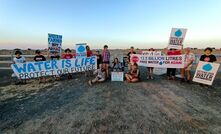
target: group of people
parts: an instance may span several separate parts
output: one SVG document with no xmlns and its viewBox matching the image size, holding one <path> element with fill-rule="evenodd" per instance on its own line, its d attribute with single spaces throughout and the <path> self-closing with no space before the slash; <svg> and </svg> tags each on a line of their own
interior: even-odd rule
<svg viewBox="0 0 221 134">
<path fill-rule="evenodd" d="M 96 55 L 97 59 L 97 70 L 93 71 L 93 75 L 95 75 L 94 79 L 88 81 L 89 85 L 94 85 L 92 84 L 103 82 L 108 79 L 110 78 L 110 71 L 113 72 L 124 72 L 125 64 L 126 63 L 128 64 L 128 68 L 126 74 L 125 72 L 125 77 L 126 81 L 130 83 L 134 83 L 140 81 L 140 72 L 139 67 L 137 63 L 133 63 L 130 61 L 131 57 L 132 54 L 136 54 L 134 47 L 130 47 L 129 53 L 127 55 L 127 61 L 125 62 L 120 62 L 118 58 L 116 56 L 114 59 L 111 65 L 110 59 L 111 55 L 107 45 L 104 45 L 103 49 L 101 53 L 98 49 L 94 55 L 89 46 L 86 46 L 87 53 L 87 57 L 92 57 L 90 56 Z M 185 57 L 185 63 L 184 68 L 181 69 L 181 82 L 185 82 L 186 81 L 187 83 L 191 82 L 191 69 L 192 65 L 195 60 L 195 56 L 194 53 L 192 53 L 190 48 L 185 48 L 183 53 L 182 54 L 182 50 L 170 49 L 165 48 L 167 49 L 164 49 L 164 54 L 167 55 L 184 55 Z M 60 56 L 60 53 L 54 52 L 48 54 L 48 58 L 52 60 L 67 59 L 71 59 L 76 57 L 68 47 L 64 52 L 66 52 Z M 216 56 L 212 54 L 213 49 L 208 47 L 204 50 L 204 54 L 200 56 L 200 61 L 211 62 L 216 62 Z M 24 55 L 23 57 L 21 51 L 17 50 L 15 53 L 15 56 L 13 60 L 14 63 L 22 63 L 26 62 Z M 36 50 L 35 54 L 36 54 L 33 60 L 37 62 L 42 61 L 46 61 L 46 57 L 42 54 L 40 50 Z M 167 79 L 170 80 L 175 80 L 176 68 L 167 68 Z M 147 79 L 154 79 L 153 74 L 154 67 L 147 67 Z M 45 82 L 47 78 L 39 78 L 39 82 Z M 67 79 L 72 79 L 72 74 L 67 74 Z M 59 76 L 54 76 L 55 80 L 59 80 Z M 152 47 L 147 51 L 155 51 Z M 19 81 L 20 82 L 23 80 Z"/>
</svg>

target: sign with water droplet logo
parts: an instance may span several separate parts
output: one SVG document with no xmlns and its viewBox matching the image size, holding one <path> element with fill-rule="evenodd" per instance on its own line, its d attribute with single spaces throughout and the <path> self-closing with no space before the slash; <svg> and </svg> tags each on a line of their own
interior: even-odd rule
<svg viewBox="0 0 221 134">
<path fill-rule="evenodd" d="M 169 41 L 168 49 L 177 49 L 179 50 L 183 48 L 183 42 L 185 38 L 187 30 L 188 29 L 180 28 L 172 28 Z"/>
<path fill-rule="evenodd" d="M 217 63 L 213 63 L 205 62 L 200 61 L 198 64 L 195 74 L 193 78 L 193 81 L 196 82 L 208 85 L 212 85 L 213 82 L 215 78 L 217 72 L 219 68 L 220 64 Z"/>
<path fill-rule="evenodd" d="M 87 55 L 86 45 L 88 44 L 85 43 L 79 43 L 81 44 L 76 44 L 76 57 L 86 57 Z"/>
</svg>

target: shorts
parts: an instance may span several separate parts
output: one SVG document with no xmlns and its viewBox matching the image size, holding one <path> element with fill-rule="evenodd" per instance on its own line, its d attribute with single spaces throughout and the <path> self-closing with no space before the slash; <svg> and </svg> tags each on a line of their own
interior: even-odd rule
<svg viewBox="0 0 221 134">
<path fill-rule="evenodd" d="M 108 61 L 104 61 L 101 63 L 106 64 L 110 64 L 110 62 Z"/>
</svg>

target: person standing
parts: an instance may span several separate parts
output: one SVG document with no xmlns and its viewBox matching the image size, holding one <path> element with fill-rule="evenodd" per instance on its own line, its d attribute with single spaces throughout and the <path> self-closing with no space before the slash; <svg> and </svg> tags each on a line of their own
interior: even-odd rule
<svg viewBox="0 0 221 134">
<path fill-rule="evenodd" d="M 131 65 L 130 59 L 132 54 L 136 54 L 135 50 L 134 52 L 134 47 L 132 46 L 131 45 L 130 50 L 127 55 L 127 59 L 128 67 L 128 72 L 130 72 L 132 64 Z"/>
<path fill-rule="evenodd" d="M 209 62 L 216 62 L 217 61 L 216 56 L 212 54 L 213 49 L 208 47 L 204 50 L 205 54 L 204 54 L 200 57 L 200 61 Z"/>
<path fill-rule="evenodd" d="M 151 67 L 147 67 L 147 79 L 153 79 L 153 69 L 155 68 Z M 152 48 L 151 48 L 147 51 L 154 52 L 156 50 Z"/>
<path fill-rule="evenodd" d="M 102 62 L 102 55 L 101 55 L 99 50 L 96 50 L 96 54 L 97 62 L 97 69 L 101 68 Z"/>
<path fill-rule="evenodd" d="M 176 68 L 167 68 L 167 76 L 168 80 L 175 80 Z M 181 53 L 182 55 L 181 50 L 174 49 L 170 48 L 172 49 L 166 50 L 167 51 L 167 55 L 171 56 L 174 55 L 181 55 Z"/>
<path fill-rule="evenodd" d="M 34 61 L 37 62 L 46 61 L 46 60 L 45 56 L 42 55 L 40 50 L 36 50 L 35 52 L 36 56 L 34 57 Z M 40 77 L 39 79 L 39 83 L 47 82 L 46 81 L 46 77 L 42 77 L 44 78 Z"/>
<path fill-rule="evenodd" d="M 110 57 L 110 53 L 108 49 L 108 46 L 106 45 L 104 45 L 104 48 L 102 52 L 102 64 L 103 64 L 106 71 L 106 76 L 109 77 L 109 71 Z"/>
<path fill-rule="evenodd" d="M 184 49 L 185 51 L 184 57 L 185 55 L 184 64 L 184 68 L 182 68 L 181 73 L 181 82 L 184 82 L 185 80 L 185 73 L 187 73 L 187 82 L 188 84 L 191 80 L 191 69 L 192 65 L 195 60 L 195 56 L 194 54 L 190 52 L 190 48 L 186 48 Z"/>
</svg>

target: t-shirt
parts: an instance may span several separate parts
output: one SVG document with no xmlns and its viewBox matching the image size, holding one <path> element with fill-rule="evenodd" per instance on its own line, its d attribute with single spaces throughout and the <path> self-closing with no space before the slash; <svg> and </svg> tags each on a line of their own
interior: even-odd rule
<svg viewBox="0 0 221 134">
<path fill-rule="evenodd" d="M 191 62 L 195 60 L 195 55 L 192 53 L 188 53 L 190 54 L 185 54 L 185 65 L 187 65 Z"/>
<path fill-rule="evenodd" d="M 63 54 L 62 58 L 63 56 L 63 59 L 72 59 L 73 57 L 73 55 L 71 54 Z"/>
<path fill-rule="evenodd" d="M 60 59 L 60 55 L 52 55 L 50 56 L 51 60 L 59 60 Z"/>
<path fill-rule="evenodd" d="M 91 50 L 90 50 L 88 51 L 87 52 L 87 57 L 89 57 L 93 56 L 93 54 Z"/>
<path fill-rule="evenodd" d="M 132 54 L 136 54 L 136 52 L 132 51 L 134 52 L 130 52 L 126 55 L 128 56 L 128 60 L 130 61 L 130 58 Z"/>
<path fill-rule="evenodd" d="M 169 50 L 167 53 L 167 55 L 181 55 L 181 51 L 179 50 Z"/>
<path fill-rule="evenodd" d="M 14 60 L 15 65 L 17 63 L 22 63 L 26 62 L 25 57 L 23 56 L 19 56 L 21 57 L 14 57 L 13 62 Z"/>
<path fill-rule="evenodd" d="M 46 61 L 46 58 L 42 55 L 38 55 L 34 57 L 34 61 L 37 61 L 35 62 L 40 61 Z"/>
<path fill-rule="evenodd" d="M 200 61 L 210 62 L 214 62 L 217 61 L 216 56 L 211 54 L 211 55 L 208 56 L 204 54 L 204 56 L 203 54 L 200 58 Z"/>
</svg>

